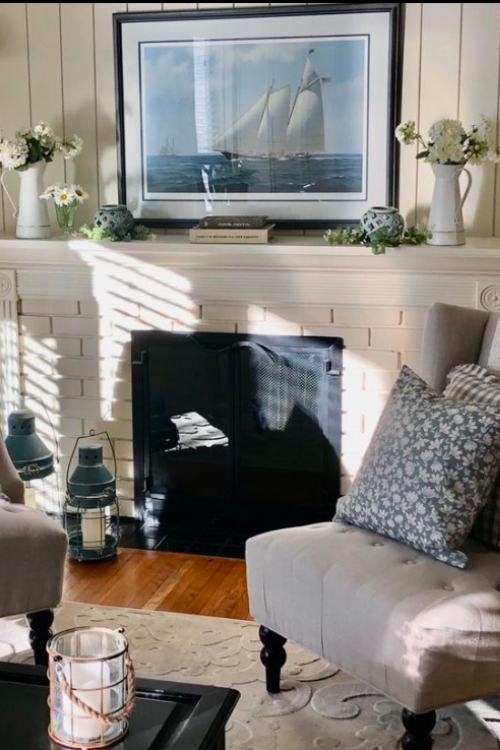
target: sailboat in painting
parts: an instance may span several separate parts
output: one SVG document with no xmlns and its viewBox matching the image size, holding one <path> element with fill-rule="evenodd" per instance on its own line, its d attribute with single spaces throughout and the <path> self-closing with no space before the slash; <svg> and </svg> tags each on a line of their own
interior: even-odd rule
<svg viewBox="0 0 500 750">
<path fill-rule="evenodd" d="M 213 149 L 223 154 L 228 158 L 258 158 L 273 159 L 306 158 L 313 154 L 319 154 L 325 151 L 325 133 L 322 85 L 330 79 L 317 75 L 310 58 L 314 50 L 310 50 L 306 58 L 300 82 L 292 102 L 289 84 L 275 89 L 273 83 L 264 94 L 213 143 Z"/>
</svg>

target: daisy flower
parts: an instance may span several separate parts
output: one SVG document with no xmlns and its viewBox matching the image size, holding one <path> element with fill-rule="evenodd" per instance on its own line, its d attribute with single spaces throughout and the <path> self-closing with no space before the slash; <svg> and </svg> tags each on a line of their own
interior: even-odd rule
<svg viewBox="0 0 500 750">
<path fill-rule="evenodd" d="M 44 191 L 39 197 L 44 200 L 48 200 L 52 198 L 53 198 L 57 190 L 58 192 L 59 186 L 55 185 L 52 185 L 47 187 Z"/>
<path fill-rule="evenodd" d="M 55 192 L 54 197 L 55 204 L 58 206 L 68 206 L 72 204 L 75 199 L 74 194 L 72 194 L 70 190 L 64 187 L 61 187 Z"/>
<path fill-rule="evenodd" d="M 78 184 L 71 186 L 71 189 L 74 194 L 76 201 L 80 204 L 87 200 L 89 196 L 87 192 Z"/>
</svg>

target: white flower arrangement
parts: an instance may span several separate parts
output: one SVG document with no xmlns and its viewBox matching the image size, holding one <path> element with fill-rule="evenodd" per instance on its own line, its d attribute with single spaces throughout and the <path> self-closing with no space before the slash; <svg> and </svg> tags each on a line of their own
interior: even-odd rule
<svg viewBox="0 0 500 750">
<path fill-rule="evenodd" d="M 25 128 L 17 131 L 14 138 L 9 140 L 0 136 L 0 166 L 6 170 L 22 170 L 35 163 L 42 161 L 51 162 L 55 153 L 60 152 L 65 159 L 75 158 L 82 152 L 83 142 L 81 138 L 75 134 L 69 139 L 63 139 L 55 135 L 53 130 L 46 122 L 41 122 L 31 128 Z"/>
<path fill-rule="evenodd" d="M 56 206 L 60 207 L 64 206 L 69 208 L 75 207 L 84 202 L 89 198 L 88 194 L 80 185 L 74 184 L 58 184 L 47 187 L 40 197 L 42 200 L 53 200 Z"/>
<path fill-rule="evenodd" d="M 440 119 L 430 127 L 427 142 L 417 130 L 414 121 L 408 121 L 398 124 L 395 133 L 397 139 L 401 144 L 408 145 L 416 143 L 424 148 L 417 155 L 417 157 L 431 163 L 452 165 L 479 164 L 485 161 L 491 161 L 496 163 L 500 161 L 500 149 L 496 142 L 494 123 L 482 115 L 480 123 L 472 125 L 470 129 L 466 131 L 460 121 L 447 118 Z"/>
</svg>

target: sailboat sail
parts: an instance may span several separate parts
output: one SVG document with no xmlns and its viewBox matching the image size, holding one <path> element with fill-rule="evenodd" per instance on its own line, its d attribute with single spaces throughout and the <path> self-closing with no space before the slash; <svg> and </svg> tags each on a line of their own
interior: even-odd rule
<svg viewBox="0 0 500 750">
<path fill-rule="evenodd" d="M 307 57 L 301 81 L 289 119 L 286 135 L 288 152 L 295 153 L 306 153 L 323 152 L 325 148 L 324 125 L 324 117 L 321 84 L 321 80 L 315 72 L 309 56 Z"/>
<path fill-rule="evenodd" d="M 213 145 L 214 150 L 235 154 L 251 154 L 256 152 L 258 139 L 258 132 L 269 97 L 269 89 L 253 104 L 251 108 L 244 113 Z"/>
<path fill-rule="evenodd" d="M 257 147 L 260 153 L 279 154 L 286 152 L 286 130 L 290 105 L 290 87 L 287 85 L 270 93 L 268 98 L 267 105 L 264 111 L 257 135 Z"/>
<path fill-rule="evenodd" d="M 290 111 L 290 86 L 287 84 L 278 89 L 273 89 L 273 85 L 219 138 L 213 143 L 213 149 L 233 156 L 280 157 L 308 154 L 325 151 L 324 120 L 322 93 L 322 80 L 315 71 L 310 58 L 311 50 L 306 59 L 300 83 Z"/>
</svg>

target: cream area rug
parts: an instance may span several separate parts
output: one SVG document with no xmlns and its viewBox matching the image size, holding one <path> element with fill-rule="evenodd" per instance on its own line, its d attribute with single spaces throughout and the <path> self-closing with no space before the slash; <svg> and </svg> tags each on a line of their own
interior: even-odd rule
<svg viewBox="0 0 500 750">
<path fill-rule="evenodd" d="M 266 693 L 259 656 L 260 644 L 257 625 L 249 622 L 171 613 L 65 603 L 56 612 L 55 630 L 90 625 L 116 628 L 124 625 L 130 644 L 132 656 L 138 676 L 182 682 L 234 687 L 242 696 L 227 726 L 227 750 L 397 750 L 402 732 L 399 707 L 364 684 L 354 680 L 335 667 L 302 648 L 289 643 L 287 648 L 288 660 L 283 671 L 283 691 L 273 699 Z M 500 703 L 476 701 L 468 705 L 441 711 L 435 732 L 434 750 L 498 750 L 499 744 L 492 731 L 500 724 Z M 0 660 L 30 661 L 26 624 L 23 619 L 0 620 Z"/>
</svg>

